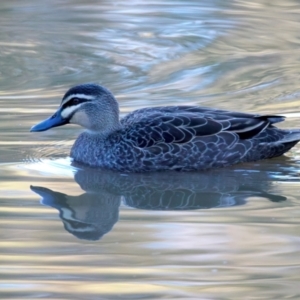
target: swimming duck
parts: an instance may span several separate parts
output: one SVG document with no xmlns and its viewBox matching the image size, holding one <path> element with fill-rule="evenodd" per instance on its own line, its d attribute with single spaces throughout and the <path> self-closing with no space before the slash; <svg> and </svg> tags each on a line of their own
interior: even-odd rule
<svg viewBox="0 0 300 300">
<path fill-rule="evenodd" d="M 191 171 L 222 167 L 244 162 L 248 162 L 280 156 L 300 141 L 300 129 L 290 130 L 277 129 L 273 124 L 283 121 L 285 117 L 273 115 L 260 115 L 236 112 L 196 106 L 172 106 L 145 108 L 136 110 L 119 120 L 119 108 L 118 103 L 112 93 L 107 89 L 99 85 L 90 83 L 75 86 L 69 89 L 64 96 L 59 108 L 54 115 L 31 128 L 31 132 L 43 131 L 70 123 L 81 125 L 87 130 L 80 134 L 72 147 L 70 155 L 76 162 L 94 167 L 98 167 L 127 172 L 137 172 L 170 170 Z"/>
</svg>

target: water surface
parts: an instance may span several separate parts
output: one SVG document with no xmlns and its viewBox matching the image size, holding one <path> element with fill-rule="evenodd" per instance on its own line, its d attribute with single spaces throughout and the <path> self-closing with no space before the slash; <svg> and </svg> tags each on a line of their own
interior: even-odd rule
<svg viewBox="0 0 300 300">
<path fill-rule="evenodd" d="M 300 7 L 297 1 L 108 1 L 45 1 L 0 1 L 0 172 L 1 188 L 0 299 L 161 299 L 299 299 L 300 200 L 299 167 L 300 147 L 296 146 L 285 157 L 208 172 L 192 173 L 125 174 L 73 167 L 68 152 L 81 129 L 72 125 L 40 133 L 29 133 L 29 128 L 55 111 L 63 94 L 70 86 L 85 82 L 97 82 L 111 89 L 119 101 L 122 115 L 144 106 L 196 104 L 250 112 L 287 115 L 288 119 L 281 127 L 300 127 L 299 110 L 300 38 L 299 33 Z"/>
</svg>

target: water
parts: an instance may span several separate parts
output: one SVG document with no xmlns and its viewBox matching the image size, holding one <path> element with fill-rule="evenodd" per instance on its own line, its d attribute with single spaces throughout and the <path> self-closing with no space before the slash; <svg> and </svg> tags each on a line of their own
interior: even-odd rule
<svg viewBox="0 0 300 300">
<path fill-rule="evenodd" d="M 76 168 L 70 164 L 69 150 L 80 129 L 74 126 L 67 126 L 40 133 L 29 133 L 29 128 L 55 111 L 63 94 L 70 86 L 85 82 L 97 82 L 110 88 L 119 100 L 122 115 L 139 107 L 176 104 L 196 104 L 259 113 L 280 113 L 289 117 L 282 127 L 300 128 L 299 107 L 300 42 L 299 29 L 299 3 L 295 1 L 114 1 L 36 1 L 5 1 L 0 2 L 0 146 L 0 216 L 1 229 L 0 236 L 0 299 L 161 299 L 300 299 L 299 175 L 300 145 L 293 148 L 286 157 L 202 173 L 123 174 Z"/>
</svg>

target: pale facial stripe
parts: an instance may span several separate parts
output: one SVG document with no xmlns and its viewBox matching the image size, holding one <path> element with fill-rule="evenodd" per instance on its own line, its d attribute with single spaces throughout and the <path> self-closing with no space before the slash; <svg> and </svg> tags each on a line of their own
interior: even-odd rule
<svg viewBox="0 0 300 300">
<path fill-rule="evenodd" d="M 62 117 L 66 119 L 70 117 L 74 112 L 76 110 L 84 103 L 80 103 L 80 104 L 67 107 L 66 108 L 62 110 L 61 115 Z"/>
<path fill-rule="evenodd" d="M 82 226 L 81 228 L 75 227 L 77 228 L 73 228 L 72 223 L 65 223 L 65 224 L 71 232 L 75 232 L 73 231 L 80 232 L 89 232 L 94 230 L 93 226 L 92 226 L 89 224 L 84 223 L 83 221 L 74 217 L 73 218 L 74 212 L 68 209 L 64 208 L 62 208 L 61 211 L 63 220 L 68 220 L 66 221 L 71 222 L 73 221 L 77 223 L 77 226 L 79 222 L 80 224 L 81 222 Z"/>
<path fill-rule="evenodd" d="M 96 97 L 95 96 L 83 94 L 73 94 L 71 95 L 70 95 L 62 101 L 61 106 L 62 106 L 66 103 L 73 98 L 77 98 L 81 99 L 92 100 Z"/>
</svg>

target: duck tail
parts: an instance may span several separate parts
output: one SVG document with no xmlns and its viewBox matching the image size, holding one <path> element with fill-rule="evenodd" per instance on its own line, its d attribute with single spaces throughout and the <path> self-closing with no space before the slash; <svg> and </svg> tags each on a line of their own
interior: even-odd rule
<svg viewBox="0 0 300 300">
<path fill-rule="evenodd" d="M 300 141 L 300 129 L 296 129 L 294 130 L 285 130 L 285 134 L 284 136 L 279 142 L 284 144 L 289 143 L 295 143 L 295 144 Z"/>
<path fill-rule="evenodd" d="M 257 119 L 258 119 L 270 122 L 271 125 L 275 123 L 283 122 L 285 119 L 285 117 L 284 116 L 276 115 L 258 115 L 254 117 Z"/>
</svg>

